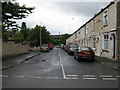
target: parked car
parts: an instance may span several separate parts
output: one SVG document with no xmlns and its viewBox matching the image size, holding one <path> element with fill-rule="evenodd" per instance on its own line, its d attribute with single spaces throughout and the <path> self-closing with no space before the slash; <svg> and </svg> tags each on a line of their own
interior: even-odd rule
<svg viewBox="0 0 120 90">
<path fill-rule="evenodd" d="M 41 47 L 41 52 L 49 52 L 49 48 L 48 44 L 43 44 Z"/>
<path fill-rule="evenodd" d="M 93 50 L 91 49 L 93 48 L 87 47 L 81 47 L 79 46 L 77 50 L 76 50 L 74 54 L 74 58 L 77 60 L 85 59 L 89 60 L 94 61 L 95 57 L 95 54 Z"/>
<path fill-rule="evenodd" d="M 53 44 L 48 44 L 50 50 L 54 49 L 53 48 Z"/>
<path fill-rule="evenodd" d="M 60 46 L 58 45 L 56 45 L 56 48 L 60 48 Z"/>
<path fill-rule="evenodd" d="M 75 50 L 77 50 L 79 46 L 75 44 L 71 44 L 67 46 L 67 50 L 68 54 L 74 55 Z"/>
</svg>

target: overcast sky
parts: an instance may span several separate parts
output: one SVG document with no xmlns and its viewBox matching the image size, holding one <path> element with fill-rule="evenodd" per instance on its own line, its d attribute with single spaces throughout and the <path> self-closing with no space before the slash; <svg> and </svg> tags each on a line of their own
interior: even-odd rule
<svg viewBox="0 0 120 90">
<path fill-rule="evenodd" d="M 110 3 L 111 0 L 99 0 L 101 1 L 95 0 L 86 0 L 86 3 L 85 0 L 68 0 L 64 1 L 56 0 L 51 0 L 51 2 L 47 0 L 17 0 L 17 2 L 21 5 L 25 4 L 26 6 L 35 7 L 34 13 L 30 14 L 29 15 L 27 18 L 23 19 L 18 21 L 18 25 L 19 23 L 20 27 L 22 22 L 26 22 L 27 26 L 27 27 L 32 28 L 36 26 L 37 25 L 41 25 L 39 24 L 46 26 L 49 32 L 54 35 L 62 34 L 67 33 L 71 34 L 77 30 L 77 29 L 94 16 L 94 14 L 98 13 L 101 9 L 102 8 L 103 8 Z"/>
</svg>

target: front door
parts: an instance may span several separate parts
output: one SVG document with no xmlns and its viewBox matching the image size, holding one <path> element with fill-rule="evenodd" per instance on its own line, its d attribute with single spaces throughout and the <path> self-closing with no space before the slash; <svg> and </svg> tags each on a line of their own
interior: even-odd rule
<svg viewBox="0 0 120 90">
<path fill-rule="evenodd" d="M 116 53 L 115 55 L 116 52 L 115 51 L 116 42 L 115 39 L 115 35 L 113 33 L 112 36 L 112 44 L 111 42 L 112 46 L 112 58 L 115 58 Z"/>
</svg>

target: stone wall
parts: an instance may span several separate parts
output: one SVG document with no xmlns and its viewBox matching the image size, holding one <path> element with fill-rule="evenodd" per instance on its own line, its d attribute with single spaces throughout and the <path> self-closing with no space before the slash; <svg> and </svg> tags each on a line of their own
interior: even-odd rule
<svg viewBox="0 0 120 90">
<path fill-rule="evenodd" d="M 2 42 L 2 58 L 5 58 L 14 56 L 22 54 L 27 53 L 29 52 L 29 48 L 27 44 L 20 43 L 16 43 L 12 41 L 8 41 L 10 42 Z"/>
</svg>

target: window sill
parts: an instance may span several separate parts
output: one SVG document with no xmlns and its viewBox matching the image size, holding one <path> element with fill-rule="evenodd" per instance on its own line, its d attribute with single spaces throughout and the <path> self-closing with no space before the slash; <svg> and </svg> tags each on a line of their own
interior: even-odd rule
<svg viewBox="0 0 120 90">
<path fill-rule="evenodd" d="M 102 52 L 109 52 L 109 50 L 103 49 Z"/>
<path fill-rule="evenodd" d="M 103 25 L 103 27 L 107 27 L 109 25 L 105 24 L 107 25 Z"/>
</svg>

